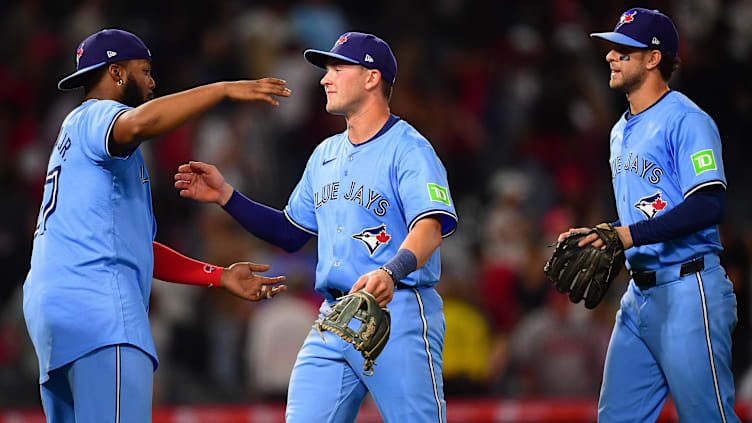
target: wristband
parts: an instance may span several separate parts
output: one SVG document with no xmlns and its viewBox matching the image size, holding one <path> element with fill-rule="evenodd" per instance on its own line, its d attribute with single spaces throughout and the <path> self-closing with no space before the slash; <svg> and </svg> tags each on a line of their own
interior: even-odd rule
<svg viewBox="0 0 752 423">
<path fill-rule="evenodd" d="M 417 269 L 417 259 L 414 253 L 408 249 L 402 249 L 398 250 L 397 254 L 388 262 L 379 268 L 384 270 L 392 279 L 395 284 L 397 283 L 406 277 L 411 273 Z"/>
</svg>

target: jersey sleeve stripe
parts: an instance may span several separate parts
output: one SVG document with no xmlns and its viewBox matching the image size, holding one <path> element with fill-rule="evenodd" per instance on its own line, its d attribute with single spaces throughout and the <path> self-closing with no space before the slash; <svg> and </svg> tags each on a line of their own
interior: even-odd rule
<svg viewBox="0 0 752 423">
<path fill-rule="evenodd" d="M 129 109 L 123 109 L 116 114 L 113 118 L 109 125 L 104 141 L 105 145 L 105 150 L 107 154 L 110 158 L 126 160 L 131 154 L 133 150 L 128 155 L 124 156 L 113 156 L 109 150 L 109 139 L 115 123 L 118 117 Z"/>
<path fill-rule="evenodd" d="M 299 229 L 311 235 L 316 236 L 318 235 L 317 232 L 311 230 L 301 225 L 296 222 L 288 215 L 287 210 L 283 210 L 285 216 L 290 223 Z"/>
<path fill-rule="evenodd" d="M 415 224 L 420 220 L 426 217 L 433 215 L 441 215 L 442 231 L 442 238 L 446 238 L 454 233 L 456 229 L 458 219 L 455 215 L 444 210 L 429 210 L 422 213 L 417 216 L 412 220 L 408 226 L 408 232 L 412 230 Z M 451 228 L 444 234 L 444 229 L 451 223 Z"/>
<path fill-rule="evenodd" d="M 723 181 L 719 180 L 714 180 L 712 181 L 708 181 L 697 185 L 689 190 L 684 196 L 685 199 L 697 191 L 703 188 L 714 185 L 721 185 L 725 191 L 727 188 L 726 184 Z"/>
</svg>

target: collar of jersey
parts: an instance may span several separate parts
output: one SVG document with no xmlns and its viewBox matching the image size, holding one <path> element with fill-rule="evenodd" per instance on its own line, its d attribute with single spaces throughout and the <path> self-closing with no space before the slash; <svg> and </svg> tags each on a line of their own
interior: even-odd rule
<svg viewBox="0 0 752 423">
<path fill-rule="evenodd" d="M 369 143 L 374 140 L 380 137 L 395 125 L 400 119 L 399 117 L 393 114 L 390 114 L 389 118 L 379 131 L 372 137 L 366 141 L 362 143 L 356 145 L 349 141 L 349 135 L 348 140 L 353 148 L 357 148 Z"/>
<path fill-rule="evenodd" d="M 670 89 L 665 93 L 655 102 L 647 108 L 641 112 L 637 114 L 633 115 L 628 108 L 624 116 L 627 121 L 631 120 L 631 119 L 640 115 L 641 115 L 649 110 L 664 99 L 667 95 L 671 93 L 673 91 Z"/>
</svg>

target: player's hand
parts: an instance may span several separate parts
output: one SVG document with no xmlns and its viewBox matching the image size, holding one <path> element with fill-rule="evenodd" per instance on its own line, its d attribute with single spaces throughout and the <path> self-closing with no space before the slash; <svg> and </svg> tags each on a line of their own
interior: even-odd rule
<svg viewBox="0 0 752 423">
<path fill-rule="evenodd" d="M 629 228 L 626 226 L 618 226 L 620 227 L 615 227 L 615 229 L 625 250 L 633 246 L 633 242 Z M 603 249 L 606 247 L 604 243 L 596 233 L 592 233 L 581 240 L 578 244 L 578 246 L 582 247 L 591 243 L 594 247 Z M 573 233 L 588 232 L 592 228 L 570 228 L 569 230 L 560 234 L 557 241 L 560 242 L 569 235 Z"/>
<path fill-rule="evenodd" d="M 247 262 L 235 263 L 229 267 L 224 269 L 220 281 L 220 286 L 224 288 L 233 295 L 251 301 L 257 301 L 265 299 L 270 299 L 274 296 L 287 289 L 287 285 L 276 285 L 286 280 L 285 276 L 267 277 L 257 275 L 253 272 L 264 272 L 269 270 L 269 266 Z"/>
<path fill-rule="evenodd" d="M 222 206 L 224 206 L 230 198 L 234 190 L 232 186 L 225 182 L 224 177 L 215 166 L 200 162 L 191 162 L 179 166 L 178 172 L 174 177 L 174 187 L 179 190 L 179 195 L 184 198 L 188 198 L 203 202 L 214 202 Z"/>
<path fill-rule="evenodd" d="M 564 238 L 568 237 L 569 235 L 576 234 L 583 232 L 586 232 L 590 230 L 590 228 L 570 228 L 565 232 L 559 233 L 559 237 L 556 242 L 564 241 Z M 591 240 L 587 242 L 580 242 L 578 245 L 583 248 L 585 245 L 589 244 L 595 240 Z M 587 236 L 583 241 L 588 238 Z M 595 238 L 599 238 L 596 235 Z"/>
<path fill-rule="evenodd" d="M 395 287 L 395 285 L 392 279 L 384 270 L 377 269 L 360 277 L 353 286 L 349 293 L 353 293 L 365 288 L 365 290 L 374 296 L 380 307 L 384 307 L 392 300 Z"/>
<path fill-rule="evenodd" d="M 594 233 L 583 238 L 577 245 L 581 247 L 590 244 L 598 248 L 604 248 L 605 245 L 598 235 Z M 591 228 L 582 227 L 578 228 L 571 228 L 567 231 L 560 234 L 556 242 L 561 242 L 568 236 L 571 234 L 586 232 L 590 231 Z"/>
<path fill-rule="evenodd" d="M 258 80 L 248 80 L 227 82 L 225 86 L 225 94 L 227 99 L 239 101 L 265 101 L 277 107 L 279 102 L 272 96 L 285 97 L 291 96 L 291 91 L 285 87 L 286 81 L 274 78 L 265 78 Z"/>
</svg>

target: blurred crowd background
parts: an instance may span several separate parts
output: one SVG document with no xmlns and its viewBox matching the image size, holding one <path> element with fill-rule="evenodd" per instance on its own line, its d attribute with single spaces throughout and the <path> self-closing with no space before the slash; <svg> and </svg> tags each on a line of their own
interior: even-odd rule
<svg viewBox="0 0 752 423">
<path fill-rule="evenodd" d="M 242 403 L 283 399 L 295 355 L 313 321 L 321 298 L 312 291 L 317 244 L 313 240 L 299 253 L 288 254 L 249 235 L 217 205 L 202 205 L 179 198 L 171 183 L 178 165 L 192 159 L 216 164 L 237 190 L 272 207 L 283 208 L 314 147 L 327 136 L 344 130 L 344 119 L 324 112 L 325 96 L 318 82 L 323 73 L 303 60 L 305 48 L 329 49 L 340 34 L 351 29 L 375 33 L 391 44 L 399 63 L 391 111 L 411 123 L 431 141 L 446 167 L 460 222 L 457 232 L 442 244 L 442 279 L 437 288 L 443 296 L 447 326 L 444 355 L 446 397 L 597 397 L 608 339 L 627 277 L 624 271 L 603 304 L 591 312 L 554 292 L 541 271 L 556 235 L 566 228 L 616 220 L 608 161 L 608 132 L 627 106 L 624 95 L 608 89 L 609 71 L 603 46 L 587 37 L 589 32 L 612 29 L 621 13 L 631 6 L 658 8 L 671 16 L 679 30 L 682 66 L 669 85 L 687 94 L 714 118 L 721 132 L 728 188 L 727 216 L 721 228 L 725 250 L 721 258 L 736 288 L 739 322 L 732 342 L 738 399 L 752 399 L 752 370 L 750 366 L 750 261 L 752 257 L 752 181 L 749 172 L 752 95 L 749 81 L 752 45 L 752 0 L 598 1 L 383 1 L 378 3 L 339 1 L 89 1 L 77 2 L 37 1 L 0 1 L 0 270 L 0 407 L 39 407 L 37 362 L 23 320 L 21 301 L 47 160 L 63 117 L 82 101 L 82 92 L 57 92 L 56 81 L 74 70 L 76 46 L 88 35 L 104 28 L 122 28 L 138 34 L 151 49 L 157 96 L 220 80 L 275 76 L 286 80 L 294 95 L 277 107 L 224 103 L 167 136 L 141 145 L 149 165 L 158 230 L 157 240 L 198 259 L 223 265 L 246 260 L 271 264 L 270 274 L 286 274 L 290 290 L 271 301 L 251 305 L 219 291 L 154 281 L 150 315 L 161 364 L 155 376 L 155 404 Z"/>
</svg>

